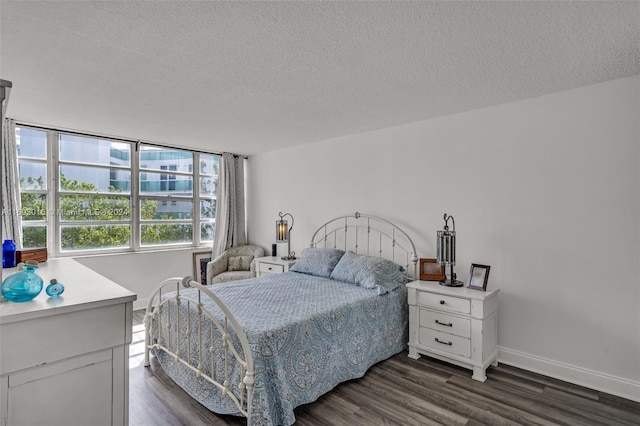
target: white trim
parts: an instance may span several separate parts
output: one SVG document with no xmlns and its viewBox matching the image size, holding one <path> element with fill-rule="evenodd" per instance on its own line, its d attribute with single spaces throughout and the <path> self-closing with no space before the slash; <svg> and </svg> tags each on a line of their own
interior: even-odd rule
<svg viewBox="0 0 640 426">
<path fill-rule="evenodd" d="M 499 352 L 498 357 L 499 362 L 564 381 L 631 400 L 640 402 L 640 382 L 604 373 L 526 353 L 502 347 L 498 347 Z"/>
</svg>

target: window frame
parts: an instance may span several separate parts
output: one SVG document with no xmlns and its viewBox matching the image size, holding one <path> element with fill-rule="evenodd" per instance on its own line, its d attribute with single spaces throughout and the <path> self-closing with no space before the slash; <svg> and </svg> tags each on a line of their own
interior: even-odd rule
<svg viewBox="0 0 640 426">
<path fill-rule="evenodd" d="M 46 194 L 47 212 L 45 220 L 23 221 L 21 226 L 46 226 L 47 249 L 51 257 L 75 257 L 79 256 L 154 251 L 203 247 L 211 245 L 211 241 L 201 240 L 201 223 L 215 223 L 215 219 L 200 220 L 200 210 L 201 200 L 216 200 L 217 209 L 217 197 L 215 193 L 210 196 L 200 195 L 200 167 L 194 167 L 200 164 L 201 156 L 212 156 L 220 158 L 219 153 L 197 151 L 185 148 L 162 146 L 153 144 L 111 137 L 17 123 L 16 128 L 43 131 L 46 135 L 46 159 L 19 157 L 19 161 L 37 162 L 46 165 L 46 190 L 24 190 L 20 187 L 20 193 Z M 130 220 L 63 221 L 60 209 L 61 197 L 71 194 L 125 197 L 129 198 Z M 121 194 L 107 191 L 85 192 L 65 191 L 60 188 L 60 168 L 65 165 L 88 167 L 99 169 L 113 169 L 128 170 L 130 174 L 130 194 Z M 98 164 L 60 160 L 60 141 L 62 135 L 76 136 L 110 142 L 128 144 L 130 148 L 130 166 L 108 164 Z M 66 226 L 100 226 L 125 224 L 130 226 L 129 247 L 80 250 L 62 250 L 62 228 Z M 193 162 L 189 172 L 168 169 L 163 171 L 140 167 L 141 146 L 188 152 L 192 155 Z M 192 225 L 192 237 L 191 242 L 147 245 L 142 244 L 142 224 L 175 224 L 183 224 Z M 141 202 L 145 199 L 157 199 L 163 202 L 191 201 L 193 208 L 190 219 L 160 220 L 142 220 L 140 213 Z M 190 176 L 192 180 L 192 195 L 143 195 L 140 186 L 140 180 L 143 173 L 149 174 L 153 173 L 171 175 L 167 180 L 167 189 L 171 182 L 177 182 L 177 176 Z M 219 169 L 217 174 L 204 176 L 214 176 L 214 183 L 218 185 Z"/>
</svg>

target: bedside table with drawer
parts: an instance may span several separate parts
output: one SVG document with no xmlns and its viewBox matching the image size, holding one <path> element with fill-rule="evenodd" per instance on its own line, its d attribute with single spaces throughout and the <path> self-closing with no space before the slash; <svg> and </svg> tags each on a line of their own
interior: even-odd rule
<svg viewBox="0 0 640 426">
<path fill-rule="evenodd" d="M 473 370 L 472 379 L 484 382 L 486 378 L 486 370 L 489 365 L 497 366 L 497 335 L 498 289 L 485 292 L 472 289 L 447 287 L 432 281 L 414 281 L 408 284 L 409 322 L 409 357 L 417 359 L 423 354 Z"/>
<path fill-rule="evenodd" d="M 292 265 L 296 263 L 297 260 L 284 260 L 279 257 L 265 256 L 267 257 L 260 257 L 255 259 L 256 265 L 256 271 L 257 277 L 285 272 L 287 272 Z"/>
</svg>

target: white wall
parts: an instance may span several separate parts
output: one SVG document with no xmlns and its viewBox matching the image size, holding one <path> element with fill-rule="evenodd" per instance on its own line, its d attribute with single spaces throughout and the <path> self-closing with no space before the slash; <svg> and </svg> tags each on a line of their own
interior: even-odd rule
<svg viewBox="0 0 640 426">
<path fill-rule="evenodd" d="M 104 255 L 81 257 L 74 258 L 79 262 L 124 287 L 137 294 L 137 299 L 134 303 L 134 309 L 145 309 L 148 298 L 157 284 L 170 277 L 176 277 L 193 276 L 193 252 L 199 252 L 206 251 L 206 249 L 181 249 L 177 250 Z"/>
<path fill-rule="evenodd" d="M 319 142 L 251 157 L 248 164 L 248 228 L 250 241 L 269 248 L 273 241 L 278 210 L 292 213 L 296 219 L 291 248 L 299 253 L 307 244 L 315 227 L 340 214 L 359 211 L 389 218 L 414 236 L 420 257 L 435 257 L 435 233 L 442 228 L 444 212 L 454 215 L 458 237 L 458 275 L 465 281 L 471 262 L 491 265 L 489 287 L 500 288 L 499 335 L 500 361 L 640 401 L 640 123 L 640 75 L 588 87 L 421 122 Z"/>
</svg>

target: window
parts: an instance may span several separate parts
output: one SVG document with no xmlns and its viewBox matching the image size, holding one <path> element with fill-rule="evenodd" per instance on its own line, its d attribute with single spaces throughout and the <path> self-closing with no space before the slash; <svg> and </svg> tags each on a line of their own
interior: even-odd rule
<svg viewBox="0 0 640 426">
<path fill-rule="evenodd" d="M 162 148 L 141 144 L 137 152 L 135 143 L 48 130 L 42 130 L 17 125 L 19 169 L 22 206 L 23 244 L 25 248 L 46 246 L 55 256 L 81 252 L 130 251 L 161 246 L 192 246 L 212 242 L 215 217 L 215 186 L 217 182 L 218 156 L 170 148 Z M 205 202 L 214 210 L 204 212 L 201 207 Z M 193 213 L 199 204 L 201 208 L 200 216 Z M 192 167 L 199 162 L 204 165 L 199 169 Z M 204 178 L 206 189 L 200 185 Z M 199 184 L 194 191 L 194 182 Z"/>
<path fill-rule="evenodd" d="M 140 242 L 142 246 L 148 246 L 170 244 L 191 243 L 193 239 L 194 215 L 193 173 L 177 171 L 181 169 L 188 169 L 187 165 L 192 165 L 194 160 L 194 153 L 187 151 L 165 148 L 160 148 L 141 145 L 139 153 L 139 165 L 146 171 L 139 174 L 146 174 L 147 184 L 140 187 Z M 153 173 L 154 169 L 163 173 Z"/>
<path fill-rule="evenodd" d="M 56 217 L 59 241 L 58 249 L 63 253 L 72 251 L 87 250 L 128 249 L 132 247 L 131 198 L 131 144 L 65 134 L 60 134 L 58 142 L 58 172 L 56 178 L 59 183 L 57 189 L 58 210 Z"/>
<path fill-rule="evenodd" d="M 216 199 L 215 197 L 219 171 L 219 163 L 220 157 L 217 155 L 200 154 L 199 181 L 199 191 L 200 213 L 199 217 L 200 229 L 200 241 L 205 242 L 213 242 L 215 226 Z"/>
<path fill-rule="evenodd" d="M 47 191 L 48 186 L 47 171 L 47 133 L 39 130 L 16 127 L 16 139 L 18 151 L 18 163 L 22 209 L 20 213 L 23 231 L 23 248 L 47 247 L 48 202 Z"/>
</svg>

